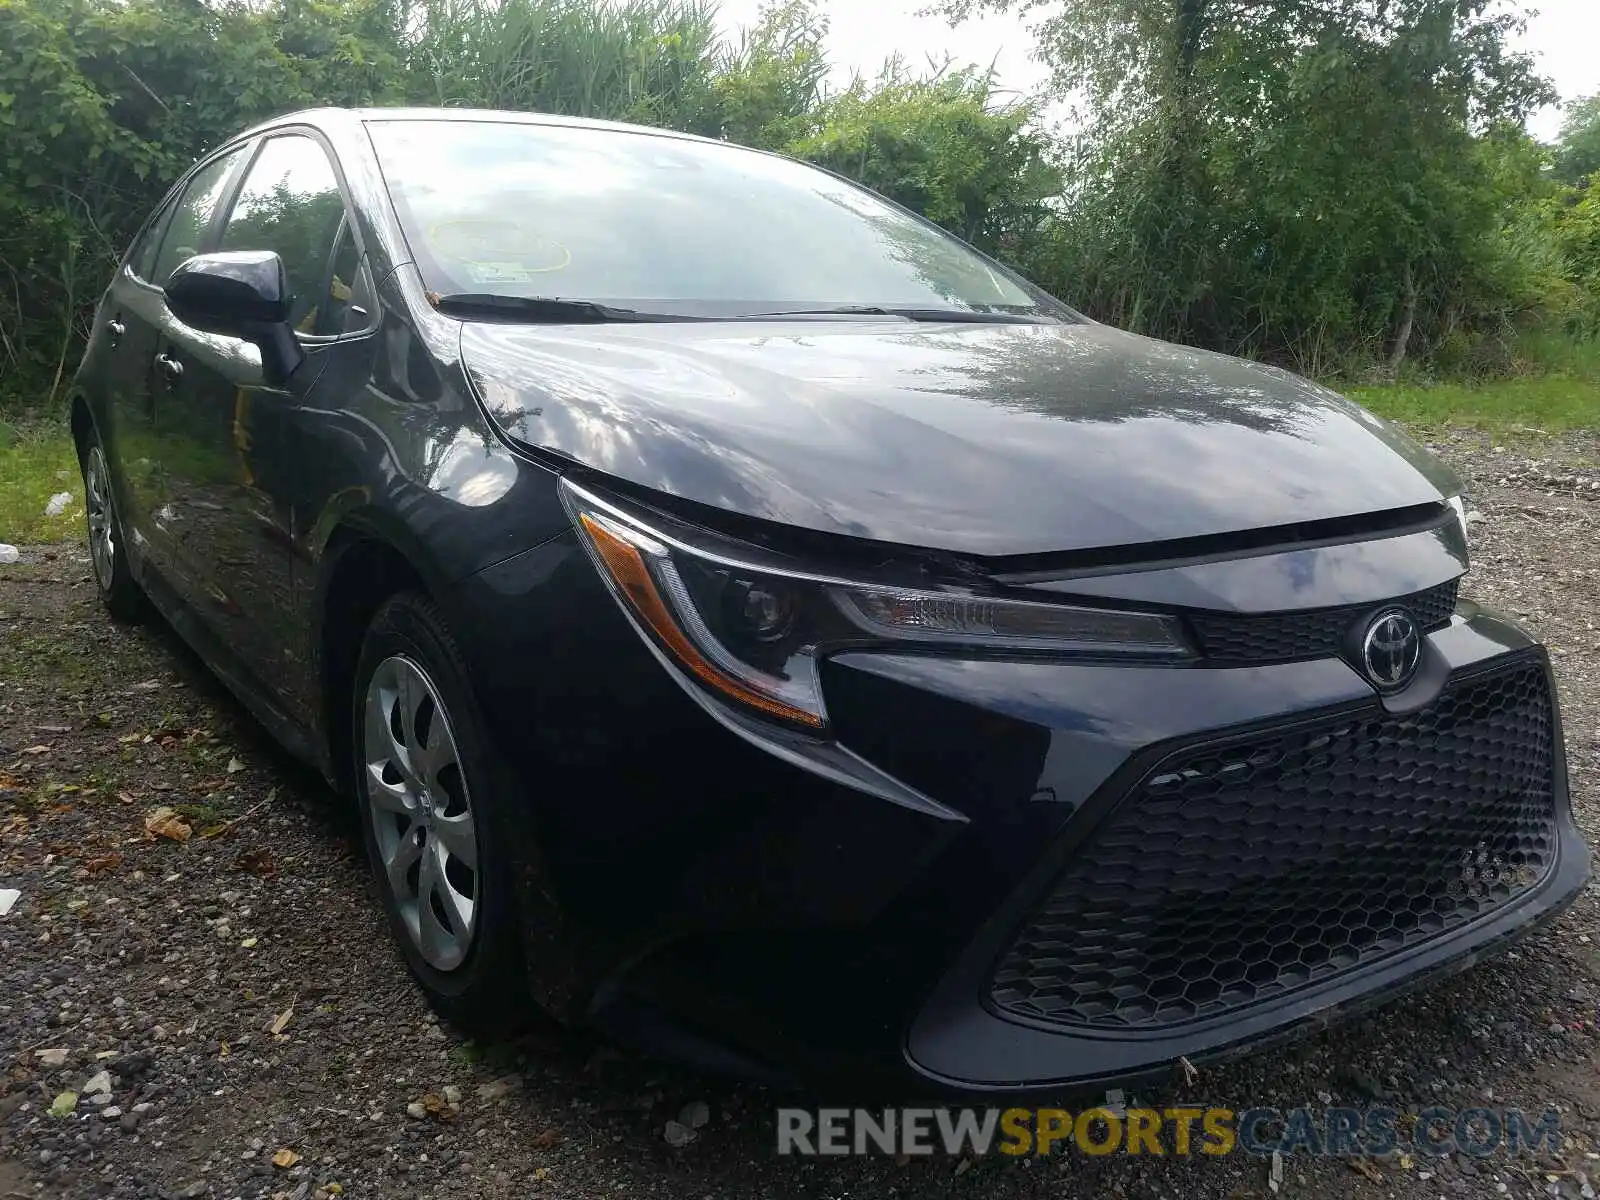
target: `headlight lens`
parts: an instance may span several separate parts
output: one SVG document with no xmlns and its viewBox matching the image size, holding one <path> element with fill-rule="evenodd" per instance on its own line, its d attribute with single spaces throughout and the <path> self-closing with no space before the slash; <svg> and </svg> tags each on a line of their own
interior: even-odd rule
<svg viewBox="0 0 1600 1200">
<path fill-rule="evenodd" d="M 822 654 L 838 647 L 880 641 L 1032 651 L 1113 653 L 1175 658 L 1189 654 L 1176 619 L 1156 614 L 1092 609 L 964 594 L 902 589 L 740 563 L 652 527 L 570 482 L 562 481 L 562 496 L 589 552 L 619 602 L 667 661 L 725 698 L 770 716 L 818 731 L 827 725 L 816 668 Z"/>
<path fill-rule="evenodd" d="M 1153 614 L 1095 610 L 980 597 L 852 588 L 835 590 L 832 595 L 860 629 L 886 637 L 941 642 L 958 642 L 1021 649 L 1138 652 L 1169 654 L 1182 648 L 1175 621 Z"/>
</svg>

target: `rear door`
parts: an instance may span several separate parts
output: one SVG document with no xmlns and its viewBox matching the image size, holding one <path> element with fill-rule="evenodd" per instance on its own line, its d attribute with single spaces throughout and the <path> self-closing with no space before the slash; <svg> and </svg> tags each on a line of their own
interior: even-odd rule
<svg viewBox="0 0 1600 1200">
<path fill-rule="evenodd" d="M 128 535 L 139 540 L 139 555 L 167 573 L 172 567 L 163 507 L 168 492 L 159 470 L 156 399 L 163 382 L 153 375 L 158 334 L 168 317 L 160 286 L 178 263 L 200 250 L 212 232 L 230 181 L 243 162 L 242 148 L 233 148 L 202 164 L 165 203 L 117 274 L 97 315 L 102 325 L 95 337 L 104 339 L 104 365 L 97 374 L 106 382 L 102 434 L 117 485 L 122 515 Z"/>
</svg>

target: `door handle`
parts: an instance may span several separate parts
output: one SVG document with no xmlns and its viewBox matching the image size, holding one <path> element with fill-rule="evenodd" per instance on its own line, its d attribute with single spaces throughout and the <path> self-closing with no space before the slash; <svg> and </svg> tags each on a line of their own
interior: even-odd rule
<svg viewBox="0 0 1600 1200">
<path fill-rule="evenodd" d="M 114 318 L 108 322 L 106 327 L 110 345 L 115 347 L 126 332 L 126 326 L 119 320 Z"/>
<path fill-rule="evenodd" d="M 163 373 L 171 383 L 177 383 L 183 375 L 183 367 L 180 362 L 166 354 L 157 354 L 155 361 Z"/>
</svg>

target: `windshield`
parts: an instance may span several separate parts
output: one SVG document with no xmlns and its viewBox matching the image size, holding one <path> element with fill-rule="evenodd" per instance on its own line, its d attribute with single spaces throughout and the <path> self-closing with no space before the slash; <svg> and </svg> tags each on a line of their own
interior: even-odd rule
<svg viewBox="0 0 1600 1200">
<path fill-rule="evenodd" d="M 1065 316 L 1067 311 L 941 231 L 857 187 L 797 162 L 724 144 L 589 128 L 479 121 L 377 120 L 368 126 L 392 197 L 426 285 L 436 293 L 584 300 L 642 312 L 726 316 L 843 308 L 909 309 Z"/>
</svg>

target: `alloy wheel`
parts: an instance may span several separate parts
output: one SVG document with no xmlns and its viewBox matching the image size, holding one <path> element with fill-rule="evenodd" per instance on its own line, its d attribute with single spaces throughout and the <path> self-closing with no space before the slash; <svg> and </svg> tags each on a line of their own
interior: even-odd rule
<svg viewBox="0 0 1600 1200">
<path fill-rule="evenodd" d="M 421 666 L 405 656 L 391 656 L 378 664 L 367 687 L 363 712 L 365 793 L 382 872 L 412 943 L 425 961 L 440 972 L 460 967 L 472 944 L 480 897 L 477 844 L 470 795 L 451 721 L 436 686 Z"/>
<path fill-rule="evenodd" d="M 86 508 L 89 544 L 92 563 L 96 579 L 102 591 L 109 591 L 113 583 L 117 551 L 114 512 L 104 455 L 100 447 L 96 444 L 89 451 L 85 467 Z"/>
</svg>

